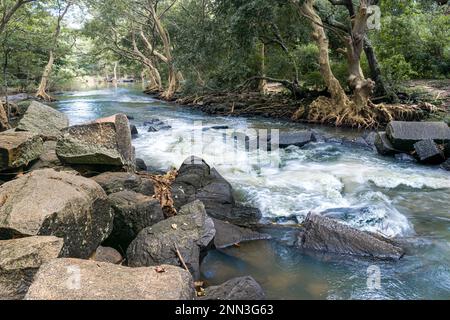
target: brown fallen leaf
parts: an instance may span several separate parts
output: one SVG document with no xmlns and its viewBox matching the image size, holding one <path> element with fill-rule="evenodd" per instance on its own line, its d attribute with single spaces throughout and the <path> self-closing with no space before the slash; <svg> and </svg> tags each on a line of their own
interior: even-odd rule
<svg viewBox="0 0 450 320">
<path fill-rule="evenodd" d="M 195 281 L 194 284 L 195 287 L 203 287 L 204 286 L 204 282 L 202 281 Z"/>
<path fill-rule="evenodd" d="M 162 267 L 160 266 L 156 266 L 154 270 L 158 273 L 163 273 L 167 271 Z"/>
</svg>

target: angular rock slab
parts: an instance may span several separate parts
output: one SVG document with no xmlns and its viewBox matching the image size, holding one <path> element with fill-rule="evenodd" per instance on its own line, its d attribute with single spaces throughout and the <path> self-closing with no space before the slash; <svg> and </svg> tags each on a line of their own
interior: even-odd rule
<svg viewBox="0 0 450 320">
<path fill-rule="evenodd" d="M 420 162 L 431 164 L 439 164 L 445 161 L 444 153 L 440 150 L 434 141 L 430 139 L 422 140 L 414 144 L 414 148 L 416 152 L 417 157 L 418 157 Z"/>
<path fill-rule="evenodd" d="M 41 136 L 47 140 L 54 140 L 61 135 L 61 130 L 69 126 L 69 121 L 66 115 L 50 107 L 36 101 L 32 101 L 23 117 L 17 125 L 16 130 L 21 131 L 27 131 Z"/>
<path fill-rule="evenodd" d="M 214 240 L 214 244 L 216 248 L 225 248 L 241 242 L 259 240 L 266 240 L 271 238 L 271 235 L 265 234 L 246 228 L 239 227 L 227 222 L 216 219 L 213 219 L 214 225 L 216 232 Z"/>
<path fill-rule="evenodd" d="M 28 165 L 32 161 L 40 157 L 44 150 L 43 145 L 43 140 L 38 135 L 27 132 L 4 132 L 0 134 L 0 171 L 17 168 Z"/>
<path fill-rule="evenodd" d="M 133 171 L 135 165 L 133 148 L 131 144 L 131 134 L 128 120 L 124 114 L 118 114 L 110 117 L 99 119 L 92 123 L 77 125 L 69 127 L 63 130 L 63 135 L 58 141 L 56 151 L 59 158 L 64 162 L 70 164 L 100 165 L 107 166 L 124 167 Z"/>
<path fill-rule="evenodd" d="M 441 144 L 450 142 L 450 129 L 445 122 L 417 122 L 391 121 L 386 128 L 386 133 L 394 148 L 403 151 L 413 151 L 415 143 L 421 140 L 425 140 L 430 139 Z"/>
<path fill-rule="evenodd" d="M 265 295 L 264 291 L 252 276 L 242 277 L 234 278 L 220 285 L 216 286 L 212 286 L 205 289 L 205 295 L 204 300 L 265 300 Z"/>
<path fill-rule="evenodd" d="M 162 265 L 158 267 L 132 268 L 107 263 L 88 260 L 72 259 L 55 259 L 41 266 L 34 280 L 25 297 L 26 300 L 192 300 L 195 296 L 195 292 L 192 277 L 188 272 L 178 267 L 167 265 Z"/>
<path fill-rule="evenodd" d="M 281 132 L 280 131 L 278 140 L 279 148 L 286 148 L 292 145 L 298 147 L 302 147 L 311 142 L 315 141 L 315 139 L 314 135 L 312 131 L 308 131 L 304 130 L 306 131 L 290 132 Z M 272 135 L 271 142 L 273 146 L 274 143 L 274 138 Z"/>
<path fill-rule="evenodd" d="M 7 299 L 22 299 L 25 295 L 31 283 L 36 272 L 42 264 L 58 257 L 63 245 L 63 240 L 59 238 L 51 236 L 34 236 L 24 238 L 9 240 L 0 240 L 0 300 Z"/>
<path fill-rule="evenodd" d="M 134 240 L 140 231 L 165 219 L 159 201 L 153 198 L 133 191 L 126 190 L 111 194 L 108 197 L 114 212 L 114 216 L 113 229 L 110 235 L 104 244 L 109 245 L 115 248 L 120 248 L 125 251 L 133 239 Z"/>
<path fill-rule="evenodd" d="M 172 217 L 158 223 L 150 227 L 143 229 L 130 245 L 127 251 L 127 255 L 129 266 L 135 267 L 146 266 L 153 266 L 161 264 L 169 264 L 178 266 L 182 266 L 177 250 L 177 248 L 186 265 L 195 278 L 199 278 L 200 251 L 206 248 L 214 238 L 215 232 L 213 221 L 206 214 L 203 204 L 198 200 L 181 208 L 177 216 Z"/>
<path fill-rule="evenodd" d="M 63 256 L 86 258 L 90 257 L 103 240 L 109 235 L 112 227 L 113 214 L 106 195 L 102 188 L 92 180 L 66 172 L 58 172 L 52 169 L 43 169 L 32 172 L 0 186 L 0 239 L 9 239 L 15 236 L 53 235 L 64 239 L 64 244 L 62 252 Z"/>
<path fill-rule="evenodd" d="M 303 223 L 304 231 L 299 237 L 297 242 L 297 246 L 303 249 L 328 253 L 361 256 L 382 259 L 390 259 L 399 260 L 404 254 L 403 249 L 395 245 L 389 240 L 381 236 L 355 229 L 337 221 L 320 215 L 309 213 Z"/>
<path fill-rule="evenodd" d="M 95 176 L 91 178 L 99 184 L 105 191 L 108 194 L 114 193 L 122 191 L 129 190 L 133 191 L 149 196 L 154 194 L 154 187 L 153 183 L 151 179 L 145 178 L 133 173 L 121 172 L 106 172 L 99 175 Z"/>
<path fill-rule="evenodd" d="M 394 148 L 387 136 L 385 132 L 379 132 L 375 137 L 374 144 L 379 154 L 384 155 L 394 155 L 400 152 Z"/>
</svg>

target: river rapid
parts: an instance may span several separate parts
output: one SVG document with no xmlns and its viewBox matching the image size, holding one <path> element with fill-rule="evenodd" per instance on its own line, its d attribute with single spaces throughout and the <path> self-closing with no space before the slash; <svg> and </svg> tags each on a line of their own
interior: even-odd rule
<svg viewBox="0 0 450 320">
<path fill-rule="evenodd" d="M 236 130 L 291 131 L 306 129 L 305 125 L 295 124 L 258 118 L 214 117 L 197 112 L 189 108 L 153 99 L 132 86 L 64 93 L 54 105 L 61 111 L 67 114 L 72 125 L 121 112 L 133 117 L 130 122 L 138 127 L 139 136 L 133 140 L 137 156 L 154 169 L 166 170 L 172 167 L 179 167 L 184 159 L 193 154 L 201 157 L 218 170 L 233 186 L 236 197 L 241 203 L 259 208 L 266 222 L 286 223 L 301 221 L 308 212 L 313 211 L 335 217 L 356 228 L 381 233 L 387 236 L 401 238 L 407 247 L 407 255 L 398 262 L 371 261 L 345 257 L 308 256 L 277 241 L 256 241 L 223 250 L 210 252 L 202 263 L 202 276 L 209 285 L 218 284 L 236 276 L 251 275 L 263 286 L 269 298 L 280 299 L 450 299 L 450 173 L 435 167 L 428 167 L 379 156 L 373 151 L 337 143 L 318 141 L 301 148 L 293 146 L 275 152 L 248 151 L 225 140 L 223 130 L 201 130 L 214 125 L 225 125 Z M 143 122 L 155 117 L 171 125 L 173 129 L 156 132 L 146 132 Z M 321 127 L 314 127 L 319 133 L 348 138 L 360 136 L 361 132 Z"/>
</svg>

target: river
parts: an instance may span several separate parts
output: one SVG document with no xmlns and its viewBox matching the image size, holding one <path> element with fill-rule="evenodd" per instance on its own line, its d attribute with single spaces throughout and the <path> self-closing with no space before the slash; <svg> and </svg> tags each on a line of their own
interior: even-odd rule
<svg viewBox="0 0 450 320">
<path fill-rule="evenodd" d="M 356 228 L 382 233 L 387 236 L 400 238 L 407 243 L 407 255 L 398 262 L 370 261 L 346 257 L 336 258 L 308 256 L 277 241 L 256 241 L 223 250 L 210 252 L 202 264 L 202 276 L 209 285 L 217 284 L 236 276 L 251 275 L 263 286 L 269 298 L 280 299 L 450 299 L 450 173 L 435 167 L 422 166 L 379 156 L 372 151 L 330 142 L 314 142 L 302 148 L 293 147 L 269 153 L 236 149 L 223 139 L 223 132 L 219 130 L 200 131 L 204 140 L 192 140 L 199 126 L 225 125 L 238 130 L 256 129 L 289 131 L 304 129 L 304 125 L 258 118 L 218 117 L 208 116 L 185 107 L 153 99 L 132 86 L 64 93 L 55 104 L 58 109 L 68 115 L 72 125 L 121 112 L 134 117 L 130 122 L 136 125 L 140 134 L 133 142 L 137 157 L 144 159 L 152 168 L 166 170 L 172 167 L 179 167 L 183 160 L 192 154 L 202 157 L 219 171 L 234 187 L 236 198 L 242 203 L 256 207 L 262 211 L 264 221 L 286 223 L 294 217 L 300 220 L 310 211 L 331 213 Z M 146 132 L 142 122 L 155 117 L 172 125 L 172 131 Z M 318 132 L 349 137 L 362 135 L 354 131 L 317 127 Z M 380 284 L 372 285 L 379 275 Z"/>
</svg>

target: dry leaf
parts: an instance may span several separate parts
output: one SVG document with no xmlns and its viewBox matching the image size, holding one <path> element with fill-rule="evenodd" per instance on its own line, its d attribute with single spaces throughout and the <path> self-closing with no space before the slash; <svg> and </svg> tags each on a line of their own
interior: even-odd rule
<svg viewBox="0 0 450 320">
<path fill-rule="evenodd" d="M 154 270 L 158 273 L 164 273 L 166 271 L 163 267 L 159 266 L 156 266 Z"/>
<path fill-rule="evenodd" d="M 177 228 L 177 224 L 171 224 L 172 229 L 176 230 Z"/>
<path fill-rule="evenodd" d="M 194 284 L 195 287 L 203 287 L 204 283 L 203 281 L 195 281 Z"/>
</svg>

